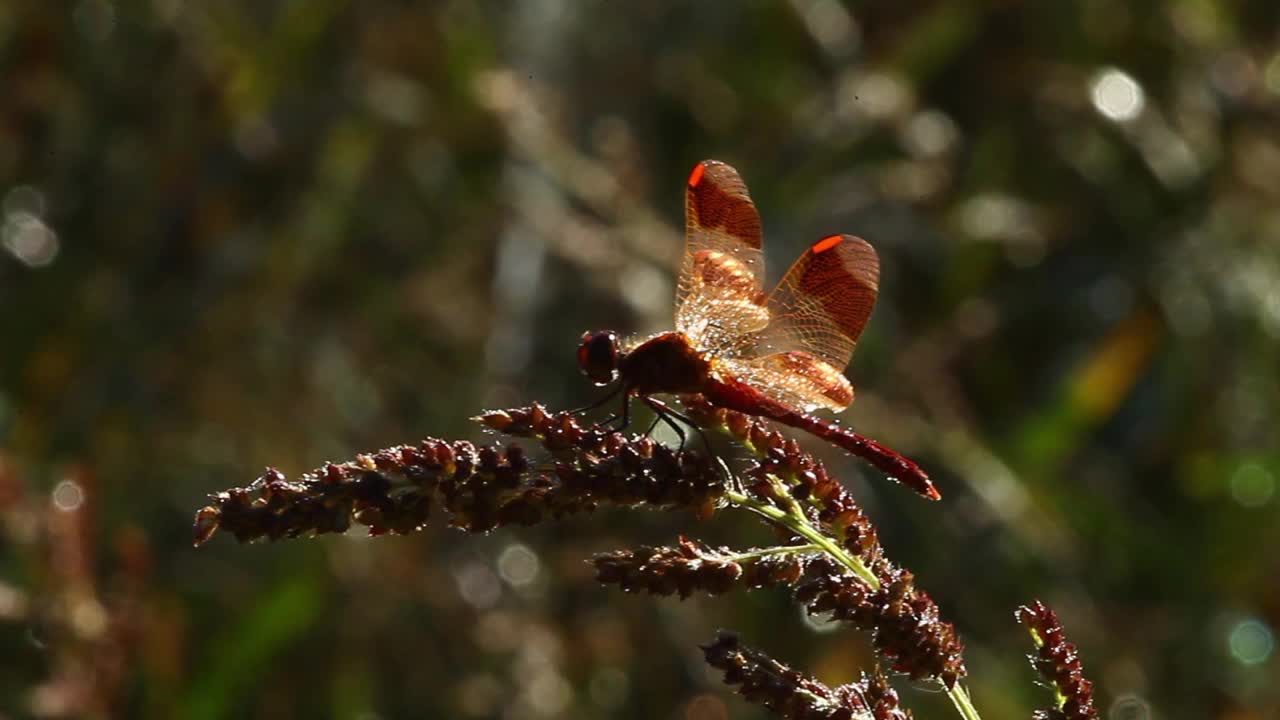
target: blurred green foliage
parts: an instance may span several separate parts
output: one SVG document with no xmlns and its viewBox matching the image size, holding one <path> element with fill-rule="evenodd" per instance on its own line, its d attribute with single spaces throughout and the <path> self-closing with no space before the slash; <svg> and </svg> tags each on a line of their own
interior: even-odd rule
<svg viewBox="0 0 1280 720">
<path fill-rule="evenodd" d="M 247 482 L 269 463 L 290 473 L 424 435 L 480 437 L 465 418 L 492 404 L 582 405 L 593 396 L 572 365 L 576 338 L 591 327 L 646 331 L 669 326 L 683 181 L 694 161 L 713 156 L 739 168 L 763 214 L 774 272 L 823 233 L 857 232 L 878 246 L 884 268 L 881 301 L 850 372 L 860 393 L 848 421 L 914 456 L 938 479 L 947 500 L 930 506 L 830 453 L 879 522 L 888 552 L 917 574 L 967 639 L 974 697 L 987 718 L 1023 717 L 1044 698 L 1022 656 L 1029 646 L 1011 611 L 1034 596 L 1055 605 L 1084 654 L 1110 718 L 1265 718 L 1280 712 L 1280 596 L 1276 486 L 1280 462 L 1280 5 L 1266 0 L 1036 3 L 714 3 L 85 0 L 11 0 L 0 7 L 0 468 L 0 714 L 15 717 L 757 717 L 701 667 L 695 648 L 721 626 L 830 682 L 843 682 L 870 659 L 857 636 L 811 631 L 780 593 L 676 604 L 595 589 L 582 561 L 589 553 L 691 532 L 713 542 L 767 542 L 754 523 L 614 514 L 478 539 L 434 528 L 415 537 L 190 548 L 189 518 L 206 493 Z M 904 689 L 920 716 L 949 716 L 942 695 Z"/>
</svg>

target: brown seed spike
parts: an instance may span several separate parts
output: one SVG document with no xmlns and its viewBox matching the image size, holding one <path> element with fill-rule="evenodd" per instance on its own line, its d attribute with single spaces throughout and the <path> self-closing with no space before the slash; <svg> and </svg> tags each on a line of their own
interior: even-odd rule
<svg viewBox="0 0 1280 720">
<path fill-rule="evenodd" d="M 199 547 L 207 542 L 217 531 L 220 521 L 220 512 L 212 506 L 206 506 L 197 511 L 193 525 L 193 547 Z"/>
<path fill-rule="evenodd" d="M 485 425 L 491 429 L 500 432 L 504 431 L 514 424 L 514 420 L 508 412 L 500 410 L 480 414 L 471 419 Z"/>
<path fill-rule="evenodd" d="M 1075 645 L 1067 641 L 1064 631 L 1054 611 L 1038 600 L 1029 605 L 1020 607 L 1016 613 L 1017 620 L 1030 629 L 1038 646 L 1036 655 L 1032 656 L 1033 664 L 1044 679 L 1053 685 L 1057 696 L 1057 707 L 1052 710 L 1037 711 L 1036 717 L 1056 718 L 1061 717 L 1076 720 L 1087 720 L 1098 716 L 1092 700 L 1092 683 L 1084 677 L 1082 665 Z"/>
</svg>

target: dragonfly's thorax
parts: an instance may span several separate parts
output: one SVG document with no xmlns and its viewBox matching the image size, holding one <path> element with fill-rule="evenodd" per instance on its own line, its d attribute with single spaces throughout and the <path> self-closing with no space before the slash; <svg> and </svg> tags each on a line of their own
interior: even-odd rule
<svg viewBox="0 0 1280 720">
<path fill-rule="evenodd" d="M 618 370 L 623 382 L 633 391 L 639 394 L 666 393 L 699 393 L 707 382 L 711 369 L 709 360 L 693 346 L 683 333 L 669 331 L 643 341 L 620 359 Z"/>
</svg>

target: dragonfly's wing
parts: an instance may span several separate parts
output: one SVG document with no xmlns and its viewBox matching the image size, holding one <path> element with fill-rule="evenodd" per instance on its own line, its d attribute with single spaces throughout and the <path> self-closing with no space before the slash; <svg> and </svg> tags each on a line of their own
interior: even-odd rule
<svg viewBox="0 0 1280 720">
<path fill-rule="evenodd" d="M 808 413 L 821 409 L 828 409 L 838 412 L 844 409 L 854 400 L 854 389 L 842 372 L 820 359 L 801 351 L 790 351 L 753 358 L 722 358 L 717 361 L 718 367 L 773 399 L 792 409 Z"/>
<path fill-rule="evenodd" d="M 741 177 L 730 165 L 707 159 L 695 166 L 688 180 L 686 192 L 686 247 L 679 275 L 676 299 L 676 329 L 688 336 L 697 349 L 728 356 L 743 354 L 754 345 L 754 334 L 768 325 L 769 317 L 764 305 L 765 296 L 763 290 L 764 261 L 760 218 Z"/>
<path fill-rule="evenodd" d="M 780 354 L 790 359 L 774 363 L 814 366 L 816 360 L 828 367 L 811 372 L 816 376 L 824 375 L 829 367 L 839 373 L 848 365 L 860 336 L 874 307 L 878 292 L 879 262 L 875 250 L 865 240 L 851 235 L 837 235 L 825 238 L 814 244 L 797 260 L 770 295 L 766 304 L 771 321 L 767 329 L 761 333 L 759 350 L 763 354 Z M 810 359 L 797 359 L 802 355 Z"/>
</svg>

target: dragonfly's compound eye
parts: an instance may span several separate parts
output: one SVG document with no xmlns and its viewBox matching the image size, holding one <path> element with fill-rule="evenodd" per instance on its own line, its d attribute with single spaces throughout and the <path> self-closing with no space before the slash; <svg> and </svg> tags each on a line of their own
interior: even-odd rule
<svg viewBox="0 0 1280 720">
<path fill-rule="evenodd" d="M 612 383 L 616 378 L 619 351 L 616 333 L 608 331 L 586 332 L 582 338 L 578 351 L 578 363 L 581 371 L 597 385 L 602 386 Z"/>
</svg>

